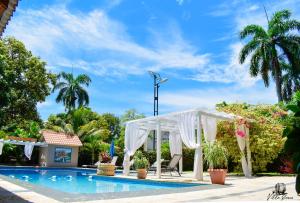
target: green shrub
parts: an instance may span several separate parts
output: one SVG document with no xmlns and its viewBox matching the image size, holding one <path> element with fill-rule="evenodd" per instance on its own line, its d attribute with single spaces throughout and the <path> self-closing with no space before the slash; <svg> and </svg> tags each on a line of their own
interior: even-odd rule
<svg viewBox="0 0 300 203">
<path fill-rule="evenodd" d="M 227 150 L 222 146 L 220 142 L 216 141 L 217 142 L 211 143 L 212 142 L 205 143 L 203 148 L 205 160 L 212 168 L 217 169 L 223 169 L 227 168 L 227 162 L 228 164 L 227 157 Z"/>
<path fill-rule="evenodd" d="M 290 125 L 288 125 L 285 129 L 284 134 L 287 138 L 284 148 L 286 153 L 289 154 L 292 158 L 294 164 L 294 168 L 295 172 L 297 169 L 297 165 L 300 164 L 300 91 L 299 91 L 294 94 L 294 95 L 290 103 L 286 106 L 288 110 L 292 111 L 291 112 L 291 117 L 292 119 Z"/>
<path fill-rule="evenodd" d="M 183 148 L 183 170 L 185 171 L 189 171 L 193 170 L 194 161 L 195 149 L 191 149 L 184 147 Z"/>
<path fill-rule="evenodd" d="M 183 148 L 183 170 L 188 171 L 193 170 L 194 158 L 194 154 L 195 150 L 184 147 Z M 161 158 L 165 160 L 170 160 L 171 158 L 170 152 L 169 145 L 168 143 L 164 143 L 162 144 L 161 153 Z M 156 160 L 156 151 L 146 151 L 148 152 L 143 152 L 145 156 L 146 156 L 150 163 L 151 164 L 153 164 Z"/>
<path fill-rule="evenodd" d="M 134 165 L 135 169 L 145 169 L 149 167 L 149 162 L 142 152 L 141 151 L 137 151 L 135 154 L 134 159 Z"/>
<path fill-rule="evenodd" d="M 276 105 L 259 105 L 237 104 L 229 104 L 223 103 L 218 105 L 217 104 L 217 109 L 224 112 L 230 113 L 254 120 L 250 127 L 250 144 L 252 163 L 252 168 L 254 173 L 259 172 L 265 172 L 268 164 L 273 162 L 273 160 L 277 158 L 278 154 L 282 151 L 286 138 L 282 137 L 284 126 L 287 119 L 286 113 L 283 109 Z M 228 151 L 228 156 L 229 168 L 235 172 L 242 172 L 240 161 L 240 150 L 235 135 L 234 123 L 225 121 L 223 121 L 218 123 L 218 129 L 217 138 Z"/>
</svg>

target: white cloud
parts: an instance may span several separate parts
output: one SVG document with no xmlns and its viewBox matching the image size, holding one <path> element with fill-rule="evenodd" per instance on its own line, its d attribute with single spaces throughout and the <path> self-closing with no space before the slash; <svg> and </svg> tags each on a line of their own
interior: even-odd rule
<svg viewBox="0 0 300 203">
<path fill-rule="evenodd" d="M 199 107 L 210 108 L 214 108 L 216 104 L 224 101 L 228 103 L 235 102 L 241 103 L 246 102 L 252 104 L 271 104 L 277 102 L 276 98 L 276 92 L 273 86 L 266 89 L 262 84 L 258 84 L 254 87 L 248 88 L 238 86 L 230 87 L 222 87 L 220 88 L 216 87 L 212 88 L 194 89 L 185 90 L 174 92 L 161 92 L 159 102 L 161 111 L 167 112 Z"/>
<path fill-rule="evenodd" d="M 177 4 L 181 6 L 182 5 L 184 4 L 185 0 L 176 0 Z"/>
<path fill-rule="evenodd" d="M 120 22 L 109 17 L 105 10 L 95 10 L 89 13 L 71 12 L 63 5 L 57 6 L 49 6 L 39 10 L 18 10 L 18 12 L 11 22 L 6 32 L 7 35 L 12 34 L 25 43 L 28 48 L 48 62 L 48 66 L 55 71 L 61 67 L 68 67 L 81 68 L 94 74 L 103 76 L 122 77 L 129 75 L 138 75 L 146 73 L 147 70 L 162 71 L 166 70 L 175 73 L 176 71 L 187 70 L 185 77 L 200 81 L 230 83 L 236 83 L 243 86 L 249 86 L 254 85 L 257 80 L 250 77 L 248 71 L 249 63 L 247 62 L 241 66 L 238 62 L 238 55 L 241 47 L 241 43 L 236 41 L 228 46 L 228 52 L 223 55 L 227 58 L 223 64 L 215 63 L 210 54 L 204 53 L 199 53 L 198 49 L 182 37 L 181 31 L 176 23 L 172 23 L 163 30 L 153 30 L 149 29 L 149 36 L 146 41 L 149 42 L 142 45 L 134 40 L 127 30 L 128 28 Z M 240 1 L 236 0 L 222 4 L 214 11 L 216 16 L 225 16 L 232 15 L 234 27 L 231 33 L 237 33 L 246 25 L 253 23 L 266 25 L 265 15 L 263 9 L 256 4 L 252 4 L 245 0 Z M 267 5 L 270 14 L 276 8 L 280 8 L 279 4 L 289 8 L 296 5 L 295 2 L 300 2 L 300 0 L 289 0 L 278 3 Z M 118 6 L 122 1 L 120 0 L 113 0 L 107 5 Z M 232 36 L 226 36 L 218 40 L 224 40 L 228 39 L 233 40 Z M 183 0 L 177 0 L 177 3 L 181 5 L 186 1 Z"/>
<path fill-rule="evenodd" d="M 266 15 L 264 11 L 263 5 L 252 4 L 251 2 L 243 0 L 239 1 L 236 0 L 229 3 L 220 4 L 218 8 L 210 13 L 213 16 L 218 17 L 231 16 L 233 27 L 231 32 L 233 34 L 216 39 L 215 41 L 232 41 L 235 37 L 237 41 L 230 43 L 228 52 L 223 55 L 228 58 L 225 62 L 221 64 L 217 64 L 213 62 L 213 61 L 195 75 L 193 79 L 201 81 L 213 81 L 227 83 L 237 83 L 242 86 L 253 86 L 261 77 L 255 78 L 250 77 L 249 72 L 249 56 L 243 65 L 239 64 L 239 53 L 243 45 L 241 41 L 240 43 L 234 33 L 238 33 L 246 26 L 252 24 L 257 24 L 267 28 L 267 20 Z M 272 14 L 276 11 L 284 9 L 290 9 L 293 14 L 292 18 L 299 19 L 300 7 L 296 6 L 300 4 L 300 0 L 286 0 L 288 1 L 273 2 L 269 4 L 265 5 L 268 13 L 269 18 L 271 18 Z"/>
<path fill-rule="evenodd" d="M 122 0 L 106 0 L 106 4 L 105 9 L 108 10 L 118 6 L 119 5 L 124 1 Z"/>
<path fill-rule="evenodd" d="M 254 78 L 250 77 L 249 70 L 249 57 L 242 66 L 239 62 L 239 53 L 242 47 L 241 43 L 230 44 L 229 54 L 227 62 L 223 64 L 211 64 L 206 67 L 193 77 L 192 78 L 192 79 L 200 81 L 211 82 L 209 81 L 228 83 L 236 83 L 240 85 L 241 86 L 245 86 L 245 87 L 254 85 L 258 78 Z"/>
<path fill-rule="evenodd" d="M 37 103 L 37 108 L 44 108 L 49 107 L 54 105 L 53 101 L 44 101 L 46 102 Z"/>
<path fill-rule="evenodd" d="M 197 49 L 188 42 L 182 38 L 179 28 L 174 23 L 168 27 L 168 35 L 163 37 L 156 33 L 151 38 L 150 46 L 142 45 L 134 41 L 127 31 L 126 26 L 119 22 L 110 18 L 104 10 L 95 10 L 86 14 L 70 12 L 64 5 L 58 6 L 49 6 L 39 10 L 19 10 L 17 15 L 11 23 L 6 33 L 8 35 L 12 34 L 24 42 L 26 46 L 36 54 L 40 56 L 47 61 L 49 66 L 54 67 L 79 67 L 91 72 L 101 75 L 109 74 L 115 76 L 131 74 L 140 74 L 145 73 L 147 69 L 151 69 L 160 70 L 172 68 L 179 69 L 197 69 L 205 65 L 208 61 L 208 55 L 204 54 L 198 54 Z"/>
</svg>

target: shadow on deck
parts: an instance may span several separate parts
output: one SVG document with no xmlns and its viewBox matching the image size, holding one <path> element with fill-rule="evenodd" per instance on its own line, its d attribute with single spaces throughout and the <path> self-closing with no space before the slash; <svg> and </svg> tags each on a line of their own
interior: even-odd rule
<svg viewBox="0 0 300 203">
<path fill-rule="evenodd" d="M 0 186 L 0 202 L 11 203 L 31 203 L 31 201 L 26 200 L 7 190 Z M 22 191 L 17 191 L 20 192 Z"/>
</svg>

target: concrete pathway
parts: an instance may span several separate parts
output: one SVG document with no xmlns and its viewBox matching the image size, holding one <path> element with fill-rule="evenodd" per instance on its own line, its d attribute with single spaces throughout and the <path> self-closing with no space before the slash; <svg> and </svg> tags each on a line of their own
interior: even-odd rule
<svg viewBox="0 0 300 203">
<path fill-rule="evenodd" d="M 221 201 L 225 201 L 229 202 L 234 201 L 267 201 L 268 197 L 272 192 L 276 183 L 285 183 L 287 188 L 287 193 L 285 197 L 279 195 L 276 200 L 274 195 L 268 200 L 279 201 L 284 197 L 284 201 L 300 201 L 300 197 L 296 195 L 295 188 L 295 177 L 285 177 L 281 176 L 275 177 L 255 177 L 248 179 L 242 177 L 231 176 L 227 178 L 226 187 L 215 189 L 203 190 L 181 193 L 176 193 L 159 195 L 128 198 L 106 200 L 88 201 L 91 203 L 98 203 L 105 202 L 119 203 L 123 202 L 127 203 L 136 202 L 145 203 L 177 202 L 175 203 L 188 202 L 198 202 Z M 9 182 L 0 179 L 0 202 L 39 202 L 46 203 L 57 202 L 57 201 Z M 165 177 L 164 180 L 173 181 L 177 180 L 187 182 L 192 180 L 190 174 L 182 178 L 172 177 Z M 206 183 L 210 179 L 207 174 L 205 177 Z M 155 177 L 150 175 L 149 178 L 155 179 Z"/>
</svg>

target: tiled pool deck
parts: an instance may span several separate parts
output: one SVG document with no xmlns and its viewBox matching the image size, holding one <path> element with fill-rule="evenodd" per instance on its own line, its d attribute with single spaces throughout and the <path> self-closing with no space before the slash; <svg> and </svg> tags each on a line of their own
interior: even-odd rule
<svg viewBox="0 0 300 203">
<path fill-rule="evenodd" d="M 294 198 L 289 200 L 299 201 L 300 199 L 295 192 L 295 177 L 285 177 L 281 176 L 273 177 L 255 177 L 248 179 L 243 177 L 231 176 L 227 177 L 227 181 L 225 186 L 215 185 L 211 185 L 210 183 L 208 174 L 205 174 L 204 181 L 199 183 L 204 183 L 209 185 L 197 186 L 188 188 L 172 189 L 166 189 L 155 191 L 151 191 L 127 192 L 111 194 L 100 194 L 78 195 L 57 192 L 46 188 L 36 187 L 26 183 L 10 179 L 4 176 L 0 176 L 0 202 L 67 202 L 114 202 L 118 203 L 123 202 L 138 202 L 142 203 L 147 202 L 185 202 L 220 201 L 266 201 L 269 195 L 274 189 L 274 185 L 277 183 L 285 183 L 287 188 L 287 196 L 285 197 Z M 166 175 L 162 177 L 161 181 L 192 182 L 198 182 L 193 180 L 192 173 L 184 173 L 182 177 L 172 176 Z M 149 174 L 148 179 L 153 180 L 157 180 L 156 176 Z M 135 174 L 131 174 L 130 178 L 135 178 Z M 122 177 L 122 175 L 117 175 L 117 177 Z"/>
</svg>

